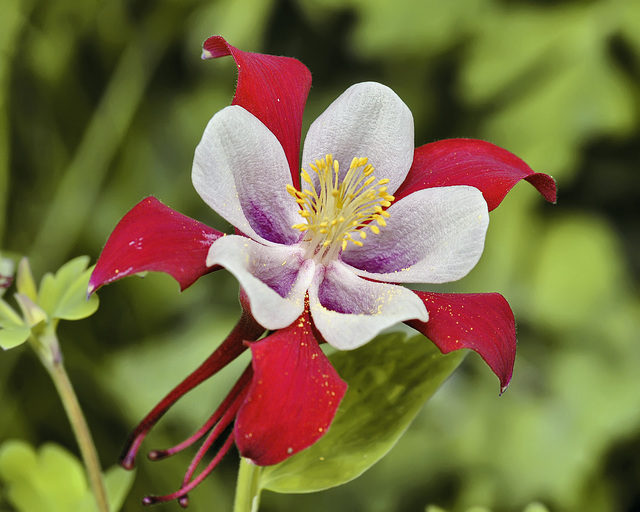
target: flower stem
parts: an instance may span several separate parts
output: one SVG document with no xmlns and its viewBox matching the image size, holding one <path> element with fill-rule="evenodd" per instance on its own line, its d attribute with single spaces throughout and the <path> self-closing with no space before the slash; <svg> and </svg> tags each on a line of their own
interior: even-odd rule
<svg viewBox="0 0 640 512">
<path fill-rule="evenodd" d="M 260 489 L 259 483 L 261 470 L 262 468 L 254 464 L 247 459 L 241 458 L 240 462 L 233 512 L 257 512 L 259 507 Z"/>
<path fill-rule="evenodd" d="M 110 512 L 104 481 L 96 449 L 87 424 L 70 380 L 63 365 L 62 358 L 59 353 L 50 358 L 44 357 L 42 352 L 36 351 L 51 377 L 60 397 L 79 446 L 97 507 L 99 512 Z"/>
</svg>

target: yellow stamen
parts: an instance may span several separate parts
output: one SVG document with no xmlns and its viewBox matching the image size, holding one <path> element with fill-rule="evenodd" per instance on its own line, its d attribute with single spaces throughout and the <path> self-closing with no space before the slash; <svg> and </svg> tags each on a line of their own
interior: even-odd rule
<svg viewBox="0 0 640 512">
<path fill-rule="evenodd" d="M 395 198 L 387 192 L 388 179 L 377 180 L 373 175 L 374 167 L 369 163 L 367 158 L 353 158 L 347 171 L 341 179 L 339 162 L 329 153 L 324 159 L 316 161 L 308 167 L 318 176 L 315 184 L 308 172 L 302 168 L 301 176 L 305 186 L 304 190 L 299 191 L 287 184 L 287 191 L 301 207 L 299 213 L 307 222 L 291 226 L 305 234 L 302 242 L 307 248 L 306 258 L 312 258 L 321 264 L 326 264 L 338 257 L 339 253 L 347 248 L 349 242 L 359 247 L 364 246 L 363 242 L 353 237 L 356 232 L 361 240 L 366 240 L 368 231 L 377 234 L 381 233 L 379 227 L 384 227 L 390 214 L 385 210 Z"/>
</svg>

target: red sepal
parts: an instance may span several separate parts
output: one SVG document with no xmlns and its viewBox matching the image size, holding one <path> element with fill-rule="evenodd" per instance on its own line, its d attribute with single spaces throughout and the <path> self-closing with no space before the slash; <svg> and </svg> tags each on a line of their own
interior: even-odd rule
<svg viewBox="0 0 640 512">
<path fill-rule="evenodd" d="M 321 349 L 313 334 L 309 315 L 306 311 L 292 325 L 250 345 L 254 372 L 253 380 L 246 399 L 238 414 L 235 425 L 236 444 L 241 454 L 259 465 L 270 465 L 278 463 L 315 443 L 327 432 L 348 386 L 339 376 Z"/>
<path fill-rule="evenodd" d="M 429 314 L 428 323 L 413 320 L 406 323 L 426 336 L 445 354 L 458 349 L 467 348 L 477 352 L 499 378 L 502 392 L 506 390 L 512 376 L 516 352 L 516 335 L 514 315 L 506 299 L 498 293 L 464 294 L 450 293 L 435 293 L 414 291 L 423 301 Z"/>
<path fill-rule="evenodd" d="M 468 185 L 477 188 L 482 192 L 490 211 L 496 208 L 512 188 L 522 179 L 529 181 L 542 195 L 549 202 L 556 203 L 556 184 L 551 176 L 535 172 L 522 160 L 508 151 L 486 141 L 471 139 L 448 139 L 427 144 L 415 149 L 413 164 L 404 182 L 394 194 L 396 201 L 416 191 L 427 188 L 460 185 Z"/>
<path fill-rule="evenodd" d="M 154 197 L 147 197 L 131 209 L 119 222 L 110 236 L 98 260 L 89 282 L 88 293 L 93 293 L 97 288 L 121 278 L 144 271 L 156 271 L 168 273 L 179 283 L 182 291 L 194 283 L 198 278 L 221 267 L 207 267 L 205 263 L 210 245 L 223 234 L 166 206 Z"/>
<path fill-rule="evenodd" d="M 227 43 L 221 36 L 213 36 L 205 40 L 203 58 L 216 58 L 231 55 L 235 61 L 238 69 L 238 81 L 233 103 L 244 108 L 257 117 L 276 136 L 284 150 L 291 170 L 294 187 L 299 188 L 299 157 L 303 111 L 311 85 L 311 75 L 308 69 L 299 61 L 293 58 L 246 52 L 241 51 Z"/>
</svg>

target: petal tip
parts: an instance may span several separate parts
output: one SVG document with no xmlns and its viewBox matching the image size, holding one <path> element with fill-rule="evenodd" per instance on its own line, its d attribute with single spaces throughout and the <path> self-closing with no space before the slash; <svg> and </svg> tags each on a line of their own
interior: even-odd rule
<svg viewBox="0 0 640 512">
<path fill-rule="evenodd" d="M 224 38 L 220 36 L 216 35 L 208 38 L 203 44 L 203 51 L 201 56 L 203 60 L 205 60 L 230 55 L 231 53 L 230 47 Z"/>
<path fill-rule="evenodd" d="M 553 204 L 557 204 L 557 185 L 555 180 L 552 176 L 542 173 L 535 173 L 525 178 L 529 183 L 533 185 L 544 198 L 547 201 Z"/>
</svg>

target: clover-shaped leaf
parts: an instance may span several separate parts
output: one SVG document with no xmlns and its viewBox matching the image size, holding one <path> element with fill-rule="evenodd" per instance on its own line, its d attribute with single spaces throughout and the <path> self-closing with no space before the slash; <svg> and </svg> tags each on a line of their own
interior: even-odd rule
<svg viewBox="0 0 640 512">
<path fill-rule="evenodd" d="M 17 291 L 14 295 L 23 316 L 21 316 L 5 301 L 0 297 L 0 346 L 5 350 L 13 348 L 25 342 L 34 328 L 40 325 L 47 325 L 54 333 L 58 319 L 77 320 L 88 317 L 98 309 L 99 301 L 95 294 L 87 299 L 86 292 L 92 268 L 86 269 L 90 259 L 86 256 L 81 256 L 66 263 L 54 274 L 48 273 L 43 277 L 39 291 L 36 285 L 27 258 L 23 258 L 19 264 L 15 282 Z M 10 278 L 4 279 L 10 283 Z M 9 286 L 2 287 L 3 291 Z M 0 264 L 4 261 L 0 257 Z"/>
<path fill-rule="evenodd" d="M 98 298 L 94 294 L 87 301 L 86 292 L 92 268 L 88 269 L 89 257 L 85 256 L 80 256 L 64 264 L 55 274 L 47 273 L 42 280 L 38 300 L 41 307 L 50 317 L 68 320 L 76 320 L 88 317 L 98 309 Z"/>
</svg>

